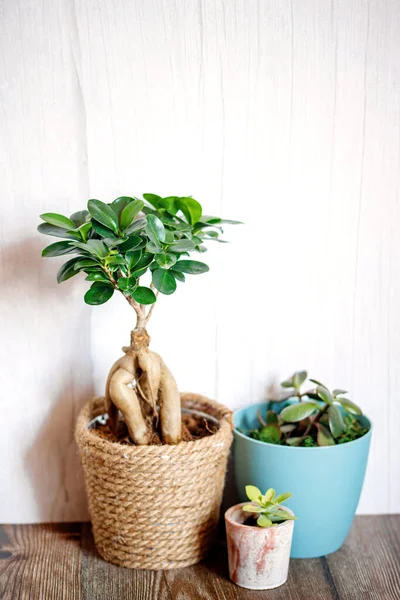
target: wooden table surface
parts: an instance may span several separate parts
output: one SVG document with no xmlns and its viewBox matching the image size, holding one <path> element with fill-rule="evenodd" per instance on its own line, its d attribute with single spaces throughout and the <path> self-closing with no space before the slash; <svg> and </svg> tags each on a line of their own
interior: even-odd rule
<svg viewBox="0 0 400 600">
<path fill-rule="evenodd" d="M 400 515 L 392 516 L 357 516 L 345 546 L 338 552 L 323 558 L 291 561 L 287 584 L 274 590 L 262 592 L 247 591 L 232 584 L 228 579 L 226 547 L 222 534 L 206 562 L 189 568 L 171 571 L 144 571 L 119 568 L 104 561 L 97 554 L 88 523 L 33 525 L 0 525 L 0 600 L 125 600 L 173 600 L 177 599 L 256 600 L 262 599 L 279 600 L 326 600 L 330 599 L 379 600 L 400 599 Z"/>
</svg>

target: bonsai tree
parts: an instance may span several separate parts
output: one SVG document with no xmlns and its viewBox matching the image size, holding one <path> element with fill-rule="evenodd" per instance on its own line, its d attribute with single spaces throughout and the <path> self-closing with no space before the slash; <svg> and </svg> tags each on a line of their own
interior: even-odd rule
<svg viewBox="0 0 400 600">
<path fill-rule="evenodd" d="M 68 217 L 54 213 L 41 214 L 42 221 L 38 228 L 39 233 L 63 239 L 46 247 L 42 253 L 43 258 L 74 254 L 58 271 L 57 280 L 59 284 L 83 271 L 91 285 L 83 298 L 88 305 L 99 305 L 109 301 L 115 291 L 120 292 L 136 313 L 136 325 L 131 333 L 131 346 L 123 348 L 125 355 L 112 366 L 106 384 L 105 397 L 111 428 L 117 430 L 119 410 L 123 415 L 131 438 L 135 444 L 147 445 L 161 438 L 164 443 L 175 444 L 181 440 L 181 420 L 180 397 L 176 381 L 161 357 L 149 349 L 150 338 L 146 329 L 159 294 L 171 295 L 177 290 L 177 283 L 184 283 L 186 275 L 198 275 L 210 270 L 206 263 L 189 258 L 191 252 L 206 252 L 205 244 L 210 241 L 222 242 L 219 235 L 223 233 L 222 224 L 238 222 L 202 215 L 202 206 L 192 197 L 171 196 L 163 198 L 154 194 L 143 194 L 144 201 L 133 197 L 119 197 L 109 204 L 93 199 L 88 201 L 87 208 Z"/>
<path fill-rule="evenodd" d="M 284 407 L 279 413 L 269 409 L 264 417 L 258 412 L 258 418 L 262 427 L 250 431 L 248 435 L 254 439 L 268 443 L 308 447 L 333 445 L 353 441 L 367 433 L 368 429 L 362 426 L 356 417 L 362 415 L 362 410 L 353 402 L 343 395 L 348 393 L 341 389 L 329 390 L 325 385 L 314 379 L 308 379 L 314 384 L 313 388 L 302 392 L 302 387 L 308 376 L 307 371 L 299 371 L 281 383 L 282 388 L 289 390 L 279 401 L 287 401 L 290 397 L 298 401 Z"/>
<path fill-rule="evenodd" d="M 264 495 L 261 492 L 256 486 L 250 485 L 246 485 L 245 489 L 248 499 L 252 501 L 252 504 L 247 504 L 242 507 L 243 512 L 246 512 L 256 519 L 256 524 L 260 527 L 270 527 L 288 520 L 297 520 L 297 518 L 282 508 L 281 504 L 292 496 L 290 492 L 281 494 L 277 496 L 274 488 L 269 488 Z"/>
</svg>

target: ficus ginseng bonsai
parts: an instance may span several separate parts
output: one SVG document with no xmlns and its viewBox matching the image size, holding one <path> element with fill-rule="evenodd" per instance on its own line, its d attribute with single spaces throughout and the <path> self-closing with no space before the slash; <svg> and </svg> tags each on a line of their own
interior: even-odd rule
<svg viewBox="0 0 400 600">
<path fill-rule="evenodd" d="M 203 215 L 201 204 L 191 197 L 168 196 L 164 198 L 154 194 L 143 194 L 143 200 L 131 197 L 119 197 L 109 204 L 93 199 L 88 201 L 86 210 L 76 212 L 69 217 L 54 213 L 41 214 L 43 222 L 37 227 L 40 233 L 64 239 L 47 246 L 41 255 L 47 257 L 74 254 L 75 256 L 62 265 L 57 274 L 57 282 L 62 283 L 80 272 L 86 273 L 86 279 L 92 283 L 84 298 L 87 304 L 99 305 L 108 301 L 116 290 L 120 292 L 136 313 L 136 325 L 131 334 L 131 346 L 124 348 L 125 355 L 112 366 L 107 380 L 105 398 L 111 426 L 115 431 L 118 424 L 118 410 L 123 414 L 130 436 L 135 444 L 145 445 L 161 438 L 164 443 L 175 444 L 181 440 L 181 416 L 180 397 L 176 381 L 160 356 L 149 349 L 149 338 L 146 329 L 159 293 L 167 295 L 174 293 L 178 282 L 185 282 L 185 274 L 201 274 L 210 270 L 206 263 L 186 258 L 191 251 L 205 252 L 208 240 L 221 242 L 222 224 L 239 222 Z M 146 276 L 150 281 L 148 285 L 141 283 Z"/>
<path fill-rule="evenodd" d="M 257 518 L 256 522 L 259 527 L 270 527 L 288 520 L 297 520 L 297 518 L 284 509 L 281 504 L 293 495 L 289 492 L 276 496 L 276 492 L 273 488 L 269 488 L 264 495 L 261 492 L 256 486 L 250 485 L 246 485 L 245 490 L 248 498 L 253 504 L 247 504 L 242 507 L 243 512 L 249 513 Z"/>
<path fill-rule="evenodd" d="M 367 433 L 368 429 L 362 426 L 356 417 L 362 415 L 362 410 L 353 402 L 344 396 L 347 392 L 341 389 L 329 390 L 325 385 L 314 379 L 308 379 L 315 385 L 312 389 L 302 392 L 301 387 L 308 377 L 307 371 L 299 371 L 281 383 L 282 388 L 291 390 L 279 401 L 284 401 L 290 398 L 297 398 L 298 402 L 285 406 L 279 413 L 272 410 L 267 411 L 265 417 L 258 412 L 258 418 L 262 427 L 253 430 L 248 433 L 249 436 L 260 441 L 276 444 L 311 447 L 316 446 L 326 446 L 345 443 L 355 440 Z"/>
</svg>

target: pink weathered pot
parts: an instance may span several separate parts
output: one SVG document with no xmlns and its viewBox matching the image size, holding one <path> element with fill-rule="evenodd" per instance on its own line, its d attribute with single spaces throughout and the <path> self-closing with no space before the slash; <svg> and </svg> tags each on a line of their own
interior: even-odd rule
<svg viewBox="0 0 400 600">
<path fill-rule="evenodd" d="M 242 511 L 242 507 L 250 502 L 234 505 L 226 511 L 225 515 L 230 577 L 235 584 L 248 589 L 259 590 L 270 589 L 283 585 L 287 579 L 294 521 L 289 520 L 277 525 L 267 528 L 245 525 L 246 514 Z M 291 514 L 293 514 L 288 508 L 282 507 Z"/>
</svg>

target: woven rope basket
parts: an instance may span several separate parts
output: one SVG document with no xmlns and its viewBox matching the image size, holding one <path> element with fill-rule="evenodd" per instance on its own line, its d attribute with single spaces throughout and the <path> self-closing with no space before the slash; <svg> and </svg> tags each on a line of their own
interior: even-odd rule
<svg viewBox="0 0 400 600">
<path fill-rule="evenodd" d="M 196 394 L 181 394 L 182 405 L 205 412 L 218 418 L 220 425 L 216 433 L 198 440 L 171 445 L 146 446 L 124 445 L 101 438 L 87 427 L 88 422 L 99 413 L 98 407 L 99 399 L 88 403 L 82 410 L 77 421 L 76 436 L 83 465 L 94 537 L 98 551 L 105 560 L 124 567 L 148 569 L 170 569 L 188 566 L 199 562 L 206 554 L 213 540 L 218 521 L 229 451 L 232 440 L 232 428 L 231 411 L 222 405 Z"/>
</svg>

